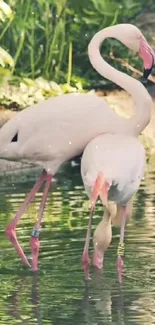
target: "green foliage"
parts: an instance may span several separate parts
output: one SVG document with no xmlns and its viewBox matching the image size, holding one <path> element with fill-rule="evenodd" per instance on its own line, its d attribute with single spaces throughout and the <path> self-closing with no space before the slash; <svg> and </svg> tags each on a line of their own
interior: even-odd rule
<svg viewBox="0 0 155 325">
<path fill-rule="evenodd" d="M 0 23 L 3 27 L 3 23 L 7 22 L 6 23 L 6 26 L 1 33 L 0 37 L 0 41 L 1 40 L 5 32 L 9 26 L 13 19 L 13 13 L 10 7 L 7 3 L 2 0 L 0 0 Z M 6 66 L 10 66 L 12 69 L 14 65 L 14 62 L 12 58 L 9 53 L 7 53 L 4 49 L 0 47 L 0 64 L 4 69 Z"/>
<path fill-rule="evenodd" d="M 99 30 L 107 26 L 122 22 L 133 22 L 140 15 L 155 8 L 155 4 L 154 0 L 147 1 L 141 0 L 61 0 L 8 0 L 6 5 L 5 1 L 0 1 L 0 35 L 1 45 L 7 52 L 4 61 L 2 53 L 0 53 L 0 64 L 4 67 L 9 64 L 11 68 L 11 73 L 23 77 L 34 79 L 41 76 L 48 80 L 54 80 L 59 83 L 73 83 L 73 79 L 81 77 L 85 80 L 85 86 L 90 87 L 100 79 L 102 83 L 106 82 L 91 68 L 87 53 L 87 46 L 92 36 Z M 103 56 L 107 57 L 112 48 L 114 43 L 109 40 L 104 48 Z M 128 51 L 120 51 L 120 44 L 115 43 L 115 52 L 128 58 Z M 112 62 L 116 67 L 120 68 L 120 63 Z M 10 58 L 7 53 L 10 53 Z"/>
</svg>

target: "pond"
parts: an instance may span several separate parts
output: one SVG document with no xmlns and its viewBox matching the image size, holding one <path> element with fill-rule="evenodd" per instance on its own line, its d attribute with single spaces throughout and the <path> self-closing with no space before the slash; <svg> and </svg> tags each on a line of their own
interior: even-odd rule
<svg viewBox="0 0 155 325">
<path fill-rule="evenodd" d="M 125 270 L 122 284 L 119 283 L 116 268 L 116 254 L 119 237 L 119 229 L 113 227 L 113 240 L 105 256 L 104 272 L 97 272 L 91 265 L 90 270 L 91 280 L 85 281 L 81 263 L 81 256 L 84 244 L 89 215 L 88 202 L 79 174 L 80 170 L 79 161 L 68 164 L 62 168 L 55 178 L 48 198 L 41 235 L 41 245 L 39 261 L 39 270 L 37 274 L 33 274 L 21 264 L 14 250 L 6 238 L 4 232 L 5 227 L 12 218 L 23 199 L 34 183 L 39 174 L 39 170 L 26 170 L 22 169 L 17 172 L 1 173 L 0 178 L 0 263 L 0 324 L 6 325 L 22 324 L 26 325 L 59 324 L 67 325 L 72 324 L 88 325 L 113 324 L 123 325 L 136 324 L 150 325 L 155 323 L 155 210 L 154 206 L 155 200 L 155 168 L 148 160 L 146 174 L 139 191 L 135 197 L 133 215 L 126 229 L 126 245 Z M 28 255 L 30 254 L 29 239 L 39 206 L 41 195 L 41 191 L 18 225 L 18 237 Z M 95 216 L 93 230 L 103 215 L 103 208 L 98 201 Z M 91 241 L 90 255 L 92 255 L 93 249 Z"/>
</svg>

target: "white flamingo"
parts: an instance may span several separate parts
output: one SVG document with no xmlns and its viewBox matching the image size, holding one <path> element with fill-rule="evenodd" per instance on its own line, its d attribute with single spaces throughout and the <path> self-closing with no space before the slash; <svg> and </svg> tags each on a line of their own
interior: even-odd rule
<svg viewBox="0 0 155 325">
<path fill-rule="evenodd" d="M 132 95 L 134 102 L 134 115 L 129 119 L 124 119 L 116 114 L 103 100 L 94 95 L 82 94 L 70 94 L 50 99 L 46 101 L 32 106 L 20 112 L 3 126 L 0 131 L 0 158 L 13 160 L 17 160 L 34 163 L 42 166 L 43 170 L 42 174 L 16 214 L 13 220 L 6 229 L 6 233 L 25 265 L 30 265 L 16 237 L 16 226 L 29 204 L 34 198 L 36 193 L 45 181 L 45 186 L 38 216 L 31 238 L 32 258 L 32 268 L 35 272 L 37 268 L 39 249 L 39 237 L 40 225 L 47 196 L 53 175 L 57 172 L 58 168 L 67 160 L 83 152 L 88 142 L 100 134 L 105 133 L 122 133 L 138 135 L 150 121 L 152 101 L 147 91 L 140 82 L 125 74 L 118 71 L 105 62 L 100 56 L 99 47 L 101 43 L 105 38 L 112 37 L 117 39 L 131 49 L 139 53 L 144 62 L 145 76 L 146 78 L 151 71 L 154 61 L 155 56 L 153 51 L 138 28 L 129 24 L 123 24 L 110 27 L 103 30 L 95 35 L 89 45 L 88 53 L 92 65 L 100 74 L 116 83 L 127 91 Z"/>
<path fill-rule="evenodd" d="M 127 205 L 132 204 L 132 196 L 138 189 L 144 172 L 145 162 L 145 151 L 139 140 L 131 135 L 106 134 L 97 137 L 88 144 L 84 151 L 81 162 L 81 172 L 84 185 L 87 193 L 91 200 L 91 207 L 89 223 L 83 255 L 83 260 L 84 267 L 88 268 L 89 260 L 88 251 L 90 239 L 92 218 L 96 200 L 99 195 L 106 208 L 105 218 L 101 221 L 96 230 L 94 236 L 94 265 L 101 269 L 103 265 L 103 258 L 105 250 L 109 245 L 111 240 L 111 215 L 108 208 L 108 201 L 114 201 L 118 206 L 118 213 L 121 218 L 120 240 L 118 248 L 118 255 L 117 262 L 118 270 L 122 271 L 123 263 L 122 257 L 124 254 L 124 234 L 127 215 Z"/>
</svg>

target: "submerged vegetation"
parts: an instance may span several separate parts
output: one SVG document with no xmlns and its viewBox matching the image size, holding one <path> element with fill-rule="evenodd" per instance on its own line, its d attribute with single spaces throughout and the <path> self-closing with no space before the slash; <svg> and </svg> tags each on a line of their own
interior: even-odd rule
<svg viewBox="0 0 155 325">
<path fill-rule="evenodd" d="M 134 23 L 140 27 L 145 27 L 145 22 L 144 15 L 155 9 L 155 4 L 154 0 L 140 0 L 77 0 L 10 0 L 6 1 L 0 0 L 0 40 L 1 44 L 0 51 L 0 73 L 1 89 L 0 102 L 7 105 L 13 102 L 22 107 L 26 106 L 49 96 L 58 95 L 65 92 L 80 91 L 84 88 L 101 87 L 106 85 L 107 81 L 102 78 L 91 68 L 87 53 L 87 47 L 90 40 L 94 33 L 103 28 L 117 23 L 126 22 Z M 129 69 L 130 65 L 134 68 L 141 69 L 141 62 L 134 57 L 124 48 L 123 49 L 121 44 L 113 40 L 107 40 L 104 47 L 103 56 L 107 61 L 111 63 L 116 67 L 130 73 L 134 73 Z M 24 101 L 8 91 L 13 84 L 15 88 L 19 86 Z M 23 92 L 25 89 L 25 97 Z M 26 95 L 27 90 L 29 94 Z"/>
</svg>

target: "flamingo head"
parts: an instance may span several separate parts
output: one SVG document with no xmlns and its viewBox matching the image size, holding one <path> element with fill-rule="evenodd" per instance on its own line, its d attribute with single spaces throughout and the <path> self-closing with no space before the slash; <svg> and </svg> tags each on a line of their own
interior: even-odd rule
<svg viewBox="0 0 155 325">
<path fill-rule="evenodd" d="M 144 72 L 143 77 L 147 79 L 149 75 L 150 75 L 152 70 L 155 63 L 155 54 L 153 50 L 150 45 L 149 45 L 144 37 L 141 37 L 140 41 L 140 45 L 139 54 L 143 61 L 144 65 Z"/>
<path fill-rule="evenodd" d="M 94 267 L 95 265 L 98 269 L 102 269 L 103 266 L 104 256 L 105 251 L 107 250 L 111 242 L 112 236 L 111 217 L 110 211 L 105 206 L 104 216 L 103 220 L 98 224 L 94 233 L 93 240 L 94 246 L 93 261 Z"/>
<path fill-rule="evenodd" d="M 111 27 L 112 33 L 111 31 L 111 36 L 115 37 L 127 47 L 133 51 L 137 53 L 138 52 L 140 57 L 142 58 L 144 66 L 144 75 L 143 73 L 144 78 L 148 78 L 150 74 L 155 63 L 155 53 L 154 51 L 148 43 L 145 38 L 141 32 L 135 25 L 129 24 L 120 24 Z"/>
</svg>

